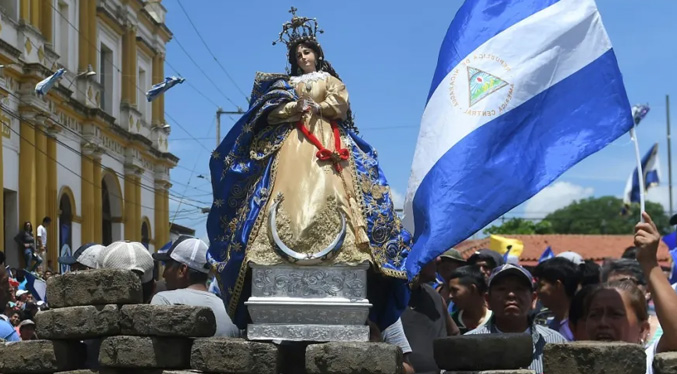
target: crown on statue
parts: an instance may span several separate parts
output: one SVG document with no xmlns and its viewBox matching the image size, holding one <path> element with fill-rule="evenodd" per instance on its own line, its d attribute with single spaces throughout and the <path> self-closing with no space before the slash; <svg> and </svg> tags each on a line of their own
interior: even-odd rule
<svg viewBox="0 0 677 374">
<path fill-rule="evenodd" d="M 282 42 L 286 44 L 288 48 L 298 43 L 311 40 L 316 41 L 316 34 L 323 33 L 323 30 L 319 29 L 317 20 L 304 17 L 300 17 L 296 15 L 297 8 L 291 7 L 289 13 L 293 14 L 291 20 L 283 24 L 283 28 L 279 35 L 279 39 L 272 42 L 275 46 L 278 42 Z"/>
</svg>

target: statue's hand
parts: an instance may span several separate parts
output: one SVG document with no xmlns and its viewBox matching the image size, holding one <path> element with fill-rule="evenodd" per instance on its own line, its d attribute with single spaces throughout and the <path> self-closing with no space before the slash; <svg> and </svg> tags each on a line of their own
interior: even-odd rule
<svg viewBox="0 0 677 374">
<path fill-rule="evenodd" d="M 313 114 L 316 114 L 320 112 L 320 108 L 319 104 L 318 104 L 311 99 L 305 99 L 304 112 L 309 112 Z"/>
</svg>

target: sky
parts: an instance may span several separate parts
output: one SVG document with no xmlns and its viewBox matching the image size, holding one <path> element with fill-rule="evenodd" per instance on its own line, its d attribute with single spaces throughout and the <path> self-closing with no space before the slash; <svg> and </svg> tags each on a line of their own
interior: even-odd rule
<svg viewBox="0 0 677 374">
<path fill-rule="evenodd" d="M 166 23 L 175 36 L 167 45 L 165 74 L 183 76 L 187 81 L 164 94 L 166 118 L 171 127 L 170 151 L 181 159 L 171 173 L 172 193 L 170 218 L 179 224 L 194 228 L 198 237 L 206 238 L 206 216 L 200 208 L 210 207 L 212 202 L 208 163 L 211 151 L 216 147 L 216 111 L 219 106 L 226 111 L 237 111 L 237 107 L 245 108 L 256 72 L 284 72 L 286 64 L 286 49 L 284 45 L 271 45 L 281 30 L 281 25 L 290 19 L 289 9 L 292 5 L 298 8 L 298 15 L 316 18 L 325 32 L 318 37 L 326 56 L 347 86 L 360 135 L 378 150 L 380 164 L 393 190 L 396 207 L 402 205 L 406 190 L 420 122 L 442 40 L 462 0 L 426 0 L 423 7 L 406 0 L 325 2 L 304 0 L 221 1 L 217 0 L 163 0 L 167 12 Z M 597 4 L 617 57 L 631 104 L 649 104 L 651 110 L 637 130 L 641 154 L 646 153 L 653 143 L 658 143 L 664 183 L 648 192 L 648 200 L 661 202 L 668 211 L 668 165 L 666 133 L 666 95 L 671 95 L 672 124 L 677 123 L 677 79 L 673 69 L 677 61 L 676 24 L 677 0 L 597 0 Z M 604 149 L 579 163 L 534 197 L 507 213 L 505 217 L 539 218 L 578 199 L 609 195 L 621 197 L 628 177 L 635 167 L 634 147 L 628 135 L 624 135 Z M 237 119 L 237 115 L 222 115 L 221 120 L 221 136 L 225 135 Z"/>
</svg>

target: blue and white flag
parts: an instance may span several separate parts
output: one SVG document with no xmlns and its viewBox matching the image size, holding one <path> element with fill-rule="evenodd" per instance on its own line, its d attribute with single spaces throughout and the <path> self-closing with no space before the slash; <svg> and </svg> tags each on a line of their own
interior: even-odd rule
<svg viewBox="0 0 677 374">
<path fill-rule="evenodd" d="M 173 77 L 166 77 L 164 81 L 160 83 L 153 85 L 150 90 L 146 93 L 147 101 L 150 102 L 154 100 L 158 96 L 171 88 L 177 84 L 183 83 L 185 80 L 184 78 L 172 76 Z"/>
<path fill-rule="evenodd" d="M 672 262 L 671 271 L 669 277 L 669 282 L 674 285 L 677 281 L 677 233 L 673 231 L 673 232 L 669 234 L 662 237 L 662 240 L 668 247 Z"/>
<path fill-rule="evenodd" d="M 539 258 L 538 263 L 541 263 L 545 261 L 555 257 L 555 255 L 550 246 L 548 246 L 544 251 Z"/>
<path fill-rule="evenodd" d="M 641 160 L 645 191 L 654 186 L 658 185 L 660 181 L 660 164 L 658 154 L 658 143 L 655 143 L 649 151 Z M 640 189 L 639 176 L 637 168 L 636 166 L 630 175 L 627 181 L 623 197 L 624 202 L 627 207 L 633 202 L 640 203 Z"/>
<path fill-rule="evenodd" d="M 593 0 L 466 0 L 451 23 L 441 48 L 428 99 L 423 115 L 405 203 L 405 225 L 414 231 L 415 242 L 406 264 L 409 275 L 416 274 L 421 266 L 484 227 L 498 217 L 534 195 L 579 161 L 598 151 L 629 130 L 633 123 L 630 107 L 613 49 Z"/>
<path fill-rule="evenodd" d="M 37 83 L 35 87 L 35 91 L 38 96 L 44 96 L 54 85 L 57 81 L 61 79 L 61 78 L 65 72 L 65 68 L 60 68 L 53 74 L 41 81 Z"/>
<path fill-rule="evenodd" d="M 37 301 L 45 301 L 46 295 L 46 282 L 42 279 L 37 278 L 33 274 L 29 272 L 25 272 L 25 289 L 29 291 Z"/>
</svg>

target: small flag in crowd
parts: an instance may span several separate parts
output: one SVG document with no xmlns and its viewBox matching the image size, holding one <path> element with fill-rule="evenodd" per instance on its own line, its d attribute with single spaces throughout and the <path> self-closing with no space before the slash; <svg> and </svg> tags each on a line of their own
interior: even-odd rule
<svg viewBox="0 0 677 374">
<path fill-rule="evenodd" d="M 25 289 L 29 291 L 37 301 L 45 301 L 46 295 L 46 282 L 43 280 L 36 277 L 30 272 L 25 272 Z"/>
<path fill-rule="evenodd" d="M 648 105 L 637 104 L 632 107 L 632 114 L 635 125 L 638 125 L 641 121 L 648 113 L 650 109 Z"/>
<path fill-rule="evenodd" d="M 545 261 L 555 257 L 555 255 L 550 246 L 548 246 L 544 251 L 539 258 L 538 262 L 541 263 Z"/>
<path fill-rule="evenodd" d="M 507 260 L 508 256 L 512 256 L 519 257 L 522 253 L 524 247 L 522 241 L 497 235 L 490 235 L 489 249 L 499 253 Z"/>
<path fill-rule="evenodd" d="M 424 264 L 481 229 L 501 215 L 533 196 L 582 159 L 600 150 L 630 129 L 633 124 L 631 110 L 615 55 L 594 0 L 552 0 L 530 1 L 498 0 L 466 0 L 452 21 L 442 45 L 421 124 L 405 202 L 405 226 L 414 232 L 414 244 L 406 262 L 408 274 L 412 278 Z"/>
<path fill-rule="evenodd" d="M 673 232 L 669 234 L 662 237 L 662 240 L 668 247 L 672 262 L 671 270 L 669 278 L 669 283 L 673 284 L 677 283 L 677 233 L 673 231 Z"/>
<path fill-rule="evenodd" d="M 642 158 L 641 162 L 644 181 L 644 188 L 646 192 L 650 188 L 658 185 L 660 181 L 660 164 L 658 154 L 658 143 L 655 143 L 646 155 Z M 630 175 L 627 181 L 623 199 L 625 207 L 624 211 L 626 213 L 631 203 L 640 203 L 640 193 L 639 176 L 637 168 L 636 166 Z"/>
<path fill-rule="evenodd" d="M 177 84 L 183 83 L 185 80 L 184 78 L 172 76 L 173 77 L 166 77 L 164 81 L 160 83 L 153 85 L 150 90 L 146 93 L 147 101 L 151 102 L 161 94 L 165 92 Z"/>
<path fill-rule="evenodd" d="M 46 95 L 48 91 L 52 88 L 57 81 L 59 81 L 65 72 L 65 68 L 60 68 L 53 74 L 41 81 L 37 83 L 35 87 L 35 91 L 38 96 L 42 96 Z"/>
</svg>

